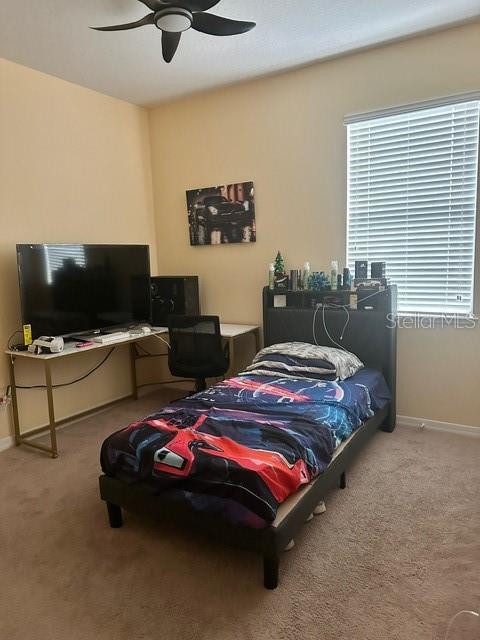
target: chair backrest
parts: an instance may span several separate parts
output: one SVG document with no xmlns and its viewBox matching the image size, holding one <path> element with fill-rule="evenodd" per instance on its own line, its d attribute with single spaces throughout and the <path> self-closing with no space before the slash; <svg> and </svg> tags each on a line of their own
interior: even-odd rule
<svg viewBox="0 0 480 640">
<path fill-rule="evenodd" d="M 170 345 L 169 354 L 169 368 L 173 375 L 192 377 L 213 377 L 222 375 L 227 371 L 229 364 L 223 348 L 220 330 L 219 316 L 193 316 L 171 315 L 168 320 Z"/>
</svg>

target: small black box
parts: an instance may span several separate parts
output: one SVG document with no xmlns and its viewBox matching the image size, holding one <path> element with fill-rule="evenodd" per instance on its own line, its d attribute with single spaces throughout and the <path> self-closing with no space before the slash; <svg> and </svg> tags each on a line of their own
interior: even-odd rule
<svg viewBox="0 0 480 640">
<path fill-rule="evenodd" d="M 372 279 L 376 279 L 385 278 L 386 276 L 386 262 L 372 262 L 371 265 L 371 277 Z"/>
<path fill-rule="evenodd" d="M 384 288 L 389 285 L 389 279 L 385 278 L 378 278 L 374 279 L 364 278 L 360 278 L 358 279 L 354 279 L 354 288 L 356 289 L 362 287 L 377 287 Z"/>
<path fill-rule="evenodd" d="M 168 315 L 199 315 L 200 311 L 198 276 L 153 276 L 151 279 L 151 322 L 153 326 L 166 326 L 168 322 Z"/>
<path fill-rule="evenodd" d="M 391 295 L 391 287 L 384 287 L 383 285 L 373 284 L 369 286 L 361 286 L 356 289 L 357 297 L 357 308 L 360 310 L 371 310 L 387 312 L 390 302 L 389 302 Z"/>
<path fill-rule="evenodd" d="M 364 260 L 359 260 L 355 261 L 355 278 L 368 278 L 368 261 Z"/>
</svg>

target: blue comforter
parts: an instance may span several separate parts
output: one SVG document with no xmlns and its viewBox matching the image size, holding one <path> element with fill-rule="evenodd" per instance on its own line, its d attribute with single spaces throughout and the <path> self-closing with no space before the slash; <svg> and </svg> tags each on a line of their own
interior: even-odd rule
<svg viewBox="0 0 480 640">
<path fill-rule="evenodd" d="M 380 372 L 364 369 L 347 380 L 339 382 L 329 381 L 244 375 L 226 380 L 203 392 L 174 403 L 110 436 L 103 444 L 101 458 L 103 470 L 109 475 L 122 477 L 130 482 L 141 481 L 149 484 L 157 491 L 168 490 L 190 500 L 196 508 L 227 512 L 230 517 L 234 505 L 235 519 L 243 511 L 264 524 L 274 520 L 278 507 L 285 499 L 325 470 L 331 460 L 335 448 L 363 423 L 390 400 L 390 393 Z"/>
</svg>

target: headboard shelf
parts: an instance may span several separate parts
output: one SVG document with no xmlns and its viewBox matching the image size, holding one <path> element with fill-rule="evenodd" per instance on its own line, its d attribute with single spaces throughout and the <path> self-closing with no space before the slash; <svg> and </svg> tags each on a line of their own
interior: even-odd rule
<svg viewBox="0 0 480 640">
<path fill-rule="evenodd" d="M 357 296 L 359 311 L 361 306 L 374 307 L 374 309 L 386 310 L 391 305 L 392 299 L 392 292 L 395 288 L 395 285 L 383 288 L 379 290 L 375 289 L 362 288 L 355 291 L 343 289 L 333 290 L 329 289 L 321 290 L 287 290 L 275 289 L 271 290 L 267 286 L 264 290 L 264 306 L 275 308 L 315 309 L 318 304 L 325 304 L 332 305 L 332 309 L 336 306 L 350 306 L 353 294 Z M 275 307 L 275 301 L 279 296 L 283 296 L 284 300 L 282 306 Z"/>
<path fill-rule="evenodd" d="M 374 310 L 366 310 L 332 307 L 326 305 L 315 308 L 289 306 L 280 308 L 273 307 L 272 292 L 266 287 L 263 292 L 264 342 L 266 346 L 278 343 L 296 341 L 335 347 L 341 347 L 356 354 L 362 361 L 366 367 L 377 369 L 383 373 L 392 394 L 392 401 L 389 419 L 394 426 L 396 408 L 395 404 L 396 388 L 396 344 L 397 336 L 396 311 L 397 290 L 396 285 L 391 285 L 386 288 L 382 301 Z"/>
<path fill-rule="evenodd" d="M 326 302 L 325 307 L 329 313 L 341 313 L 345 314 L 345 310 L 347 307 L 350 314 L 370 314 L 368 315 L 379 314 L 385 317 L 385 311 L 377 309 L 353 309 L 348 306 L 348 304 L 340 306 L 331 306 Z M 269 307 L 277 313 L 288 312 L 293 310 L 300 313 L 305 312 L 310 313 L 316 309 L 314 308 L 290 306 L 286 307 Z M 320 314 L 324 305 L 320 304 L 319 303 L 318 312 Z"/>
<path fill-rule="evenodd" d="M 342 289 L 333 291 L 331 290 L 290 290 L 272 289 L 266 288 L 267 305 L 274 307 L 274 300 L 276 296 L 286 296 L 286 307 L 307 308 L 312 308 L 312 305 L 325 299 L 329 299 L 332 301 L 336 301 L 340 304 L 348 304 L 351 291 Z"/>
</svg>

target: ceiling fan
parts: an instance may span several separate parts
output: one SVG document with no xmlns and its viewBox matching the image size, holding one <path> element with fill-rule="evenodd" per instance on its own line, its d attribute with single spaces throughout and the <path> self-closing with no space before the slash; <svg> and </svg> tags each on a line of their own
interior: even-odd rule
<svg viewBox="0 0 480 640">
<path fill-rule="evenodd" d="M 183 32 L 191 28 L 202 33 L 218 36 L 229 36 L 248 32 L 257 25 L 253 22 L 232 20 L 205 12 L 218 4 L 221 0 L 139 0 L 153 12 L 143 18 L 134 22 L 124 24 L 102 27 L 90 27 L 100 31 L 109 31 L 126 30 L 148 25 L 154 25 L 162 31 L 162 50 L 164 59 L 168 64 L 172 60 L 176 52 Z"/>
</svg>

